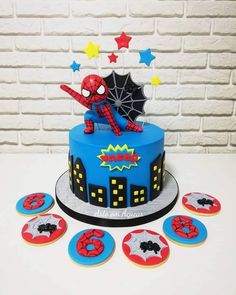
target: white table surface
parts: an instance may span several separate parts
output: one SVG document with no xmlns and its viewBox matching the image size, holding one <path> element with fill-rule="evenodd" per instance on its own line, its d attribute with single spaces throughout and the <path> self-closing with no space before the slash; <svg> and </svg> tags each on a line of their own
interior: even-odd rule
<svg viewBox="0 0 236 295">
<path fill-rule="evenodd" d="M 236 154 L 215 155 L 199 154 L 167 154 L 167 168 L 177 179 L 180 189 L 179 199 L 176 205 L 169 214 L 156 221 L 141 226 L 126 228 L 106 228 L 113 236 L 116 242 L 116 250 L 111 260 L 99 267 L 87 268 L 72 263 L 67 253 L 67 247 L 72 236 L 81 230 L 92 226 L 73 219 L 65 214 L 56 204 L 50 212 L 60 214 L 68 221 L 68 229 L 65 235 L 58 241 L 50 245 L 42 247 L 36 247 L 28 245 L 22 240 L 20 232 L 23 225 L 27 222 L 29 218 L 18 215 L 14 208 L 18 199 L 31 192 L 44 191 L 54 195 L 55 180 L 67 169 L 67 155 L 63 154 L 48 155 L 44 154 L 16 155 L 1 155 L 0 157 L 0 186 L 1 190 L 0 223 L 0 295 L 26 294 L 55 294 L 60 295 L 89 294 L 114 295 L 118 294 L 131 295 L 158 294 L 173 295 L 190 295 L 236 295 L 236 195 L 235 191 L 236 181 Z M 123 254 L 121 247 L 122 239 L 129 231 L 139 228 L 151 229 L 162 234 L 162 224 L 166 217 L 175 214 L 190 214 L 181 206 L 181 195 L 191 191 L 199 191 L 211 194 L 218 197 L 222 205 L 222 211 L 218 215 L 211 217 L 196 217 L 206 225 L 208 232 L 207 241 L 201 246 L 192 248 L 182 247 L 169 242 L 171 252 L 168 261 L 160 267 L 149 269 L 140 268 L 131 263 Z"/>
</svg>

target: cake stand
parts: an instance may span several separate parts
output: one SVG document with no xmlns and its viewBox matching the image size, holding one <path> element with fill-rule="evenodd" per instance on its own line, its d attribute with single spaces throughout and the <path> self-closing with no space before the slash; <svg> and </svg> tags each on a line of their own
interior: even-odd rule
<svg viewBox="0 0 236 295">
<path fill-rule="evenodd" d="M 145 204 L 134 207 L 121 208 L 117 209 L 100 207 L 82 201 L 73 194 L 70 188 L 68 171 L 67 171 L 60 176 L 56 184 L 55 192 L 57 203 L 64 212 L 70 216 L 80 221 L 95 225 L 109 227 L 123 227 L 139 225 L 158 219 L 168 213 L 174 206 L 177 200 L 179 191 L 177 182 L 173 176 L 166 170 L 166 177 L 163 189 L 157 198 Z"/>
</svg>

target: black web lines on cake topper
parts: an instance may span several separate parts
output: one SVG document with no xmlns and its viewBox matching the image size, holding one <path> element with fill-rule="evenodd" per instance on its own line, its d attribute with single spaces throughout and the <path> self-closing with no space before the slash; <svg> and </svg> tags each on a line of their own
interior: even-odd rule
<svg viewBox="0 0 236 295">
<path fill-rule="evenodd" d="M 109 94 L 107 99 L 111 104 L 116 109 L 118 113 L 128 120 L 133 122 L 140 115 L 145 115 L 144 109 L 144 105 L 147 99 L 147 98 L 144 94 L 143 89 L 143 85 L 137 85 L 132 79 L 130 73 L 124 75 L 120 75 L 113 71 L 110 75 L 104 78 L 105 82 L 106 82 L 109 89 Z"/>
</svg>

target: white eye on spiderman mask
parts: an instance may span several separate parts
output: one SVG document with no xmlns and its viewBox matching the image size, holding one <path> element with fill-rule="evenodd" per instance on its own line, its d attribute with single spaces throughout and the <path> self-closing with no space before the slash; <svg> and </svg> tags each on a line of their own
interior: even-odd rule
<svg viewBox="0 0 236 295">
<path fill-rule="evenodd" d="M 82 95 L 87 98 L 88 97 L 90 96 L 90 91 L 85 89 L 82 89 Z"/>
<path fill-rule="evenodd" d="M 97 89 L 97 93 L 100 95 L 104 94 L 105 92 L 105 87 L 103 85 L 99 85 L 101 86 Z"/>
</svg>

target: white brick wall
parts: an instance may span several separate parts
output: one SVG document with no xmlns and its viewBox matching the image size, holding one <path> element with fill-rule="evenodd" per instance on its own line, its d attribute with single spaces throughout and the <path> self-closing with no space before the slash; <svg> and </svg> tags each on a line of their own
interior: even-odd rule
<svg viewBox="0 0 236 295">
<path fill-rule="evenodd" d="M 146 121 L 155 123 L 166 130 L 166 150 L 176 152 L 236 152 L 236 1 L 228 1 L 214 0 L 198 1 L 120 0 L 2 0 L 0 4 L 0 152 L 67 152 L 68 130 L 75 125 L 82 122 L 85 108 L 73 100 L 58 87 L 60 83 L 71 84 L 78 89 L 82 78 L 89 73 L 109 74 L 114 68 L 122 72 L 130 71 L 135 81 L 145 83 L 145 94 L 151 98 L 145 105 Z M 116 65 L 108 63 L 107 53 L 117 49 L 113 38 L 123 31 L 133 36 L 129 51 L 124 52 Z M 157 57 L 149 69 L 138 63 L 138 51 L 150 47 Z M 89 60 L 81 51 L 90 40 L 100 45 L 100 56 L 98 60 Z M 82 64 L 80 73 L 73 73 L 68 67 L 74 58 Z M 161 85 L 155 89 L 150 86 L 151 75 L 160 75 Z"/>
</svg>

